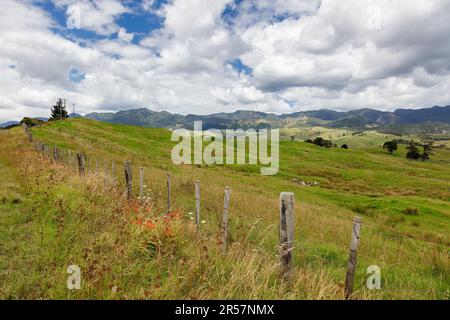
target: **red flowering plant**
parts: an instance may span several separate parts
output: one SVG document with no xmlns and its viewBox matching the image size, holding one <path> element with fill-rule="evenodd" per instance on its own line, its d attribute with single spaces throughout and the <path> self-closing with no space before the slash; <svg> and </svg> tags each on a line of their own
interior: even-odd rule
<svg viewBox="0 0 450 320">
<path fill-rule="evenodd" d="M 177 208 L 164 215 L 156 214 L 158 210 L 155 209 L 152 203 L 147 202 L 143 203 L 138 200 L 132 200 L 125 203 L 123 210 L 132 225 L 133 224 L 139 226 L 141 230 L 146 231 L 153 230 L 157 231 L 158 234 L 170 237 L 174 235 L 174 229 L 176 229 L 175 225 L 177 225 L 183 215 L 182 210 Z"/>
</svg>

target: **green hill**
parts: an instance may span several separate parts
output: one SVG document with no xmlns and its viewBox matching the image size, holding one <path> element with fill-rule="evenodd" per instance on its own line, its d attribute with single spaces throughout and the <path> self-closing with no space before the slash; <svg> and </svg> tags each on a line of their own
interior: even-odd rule
<svg viewBox="0 0 450 320">
<path fill-rule="evenodd" d="M 430 162 L 413 162 L 406 160 L 404 147 L 391 156 L 377 146 L 346 150 L 338 148 L 326 149 L 301 142 L 282 141 L 280 148 L 280 173 L 273 177 L 262 177 L 257 166 L 174 166 L 169 159 L 173 144 L 167 130 L 104 123 L 86 119 L 72 119 L 46 124 L 32 130 L 35 139 L 72 151 L 69 165 L 53 164 L 31 149 L 19 127 L 1 133 L 1 214 L 2 254 L 0 270 L 14 270 L 0 275 L 1 297 L 80 298 L 150 298 L 325 299 L 341 299 L 346 269 L 352 217 L 358 215 L 364 219 L 355 285 L 355 298 L 362 299 L 448 299 L 450 284 L 448 252 L 450 219 L 450 150 L 436 150 Z M 278 198 L 281 191 L 295 192 L 295 216 L 294 271 L 291 285 L 280 281 L 278 259 Z M 144 167 L 146 186 L 146 205 L 135 202 L 130 206 L 124 198 L 121 162 L 132 160 L 135 194 L 139 167 Z M 219 230 L 225 185 L 232 188 L 230 211 L 230 251 L 223 257 L 219 250 Z M 85 273 L 85 289 L 70 294 L 65 287 L 65 267 L 77 263 Z M 190 213 L 194 211 L 194 182 L 198 178 L 202 184 L 202 235 L 197 239 Z M 382 275 L 382 291 L 371 291 L 366 288 L 366 268 L 378 264 Z M 74 156 L 77 150 L 87 153 L 87 163 L 98 170 L 84 179 L 78 177 Z M 166 173 L 171 173 L 176 217 L 164 218 L 166 199 Z M 109 181 L 112 160 L 116 161 L 120 178 L 118 190 L 112 188 Z M 301 181 L 319 184 L 314 187 L 304 187 Z M 150 222 L 149 231 L 141 225 Z M 25 240 L 28 246 L 17 245 Z M 28 266 L 24 271 L 18 266 Z"/>
</svg>

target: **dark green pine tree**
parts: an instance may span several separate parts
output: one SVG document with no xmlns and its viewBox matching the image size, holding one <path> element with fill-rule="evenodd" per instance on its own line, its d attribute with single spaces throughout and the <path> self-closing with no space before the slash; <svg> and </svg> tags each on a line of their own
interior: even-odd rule
<svg viewBox="0 0 450 320">
<path fill-rule="evenodd" d="M 56 103 L 57 104 L 53 106 L 51 110 L 51 115 L 50 120 L 60 120 L 68 118 L 68 114 L 66 110 L 65 106 L 62 99 L 58 99 Z"/>
</svg>

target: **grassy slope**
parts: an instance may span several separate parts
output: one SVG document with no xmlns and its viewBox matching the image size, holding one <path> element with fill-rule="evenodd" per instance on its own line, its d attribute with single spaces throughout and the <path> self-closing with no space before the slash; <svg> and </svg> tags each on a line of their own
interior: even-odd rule
<svg viewBox="0 0 450 320">
<path fill-rule="evenodd" d="M 148 129 L 100 123 L 83 119 L 77 119 L 43 126 L 32 131 L 38 139 L 74 150 L 82 150 L 96 159 L 101 159 L 100 164 L 132 159 L 137 177 L 137 165 L 145 167 L 148 194 L 157 217 L 164 207 L 165 172 L 173 172 L 175 201 L 182 213 L 181 224 L 187 225 L 167 240 L 174 251 L 173 258 L 164 256 L 158 266 L 163 272 L 148 270 L 147 279 L 119 284 L 123 289 L 121 297 L 146 297 L 138 294 L 148 291 L 147 297 L 274 298 L 341 298 L 352 216 L 356 214 L 363 216 L 364 220 L 356 285 L 358 298 L 448 298 L 450 285 L 448 260 L 450 176 L 448 151 L 438 151 L 428 163 L 409 162 L 404 159 L 404 149 L 392 157 L 376 147 L 359 150 L 323 149 L 303 143 L 283 142 L 281 148 L 281 171 L 276 177 L 261 177 L 257 168 L 246 166 L 220 167 L 174 167 L 170 161 L 170 133 L 161 129 Z M 296 195 L 296 222 L 295 287 L 287 289 L 277 281 L 276 253 L 277 237 L 277 198 L 280 191 L 293 191 Z M 216 254 L 216 240 L 222 202 L 222 190 L 226 184 L 233 188 L 230 216 L 231 252 L 226 261 Z M 205 221 L 202 240 L 210 260 L 197 259 L 203 255 L 192 234 L 192 224 L 185 213 L 193 210 L 193 182 L 197 177 L 202 183 L 202 217 Z M 122 254 L 127 255 L 144 242 L 140 258 L 129 272 L 143 272 L 138 268 L 156 263 L 148 252 L 148 235 L 144 232 L 144 237 L 130 242 Z M 381 266 L 384 290 L 374 293 L 364 289 L 365 269 L 374 264 Z M 75 178 L 63 184 L 73 199 L 83 204 L 92 196 L 89 192 L 81 194 Z M 295 179 L 321 182 L 319 188 L 304 188 L 291 181 Z M 68 230 L 68 237 L 82 237 L 87 242 L 92 235 Z M 183 262 L 174 274 L 166 259 Z M 418 208 L 418 216 L 409 216 L 404 213 L 407 208 Z M 146 285 L 158 278 L 158 290 L 149 290 Z M 195 287 L 191 272 L 202 279 Z M 64 289 L 60 290 L 54 297 L 65 297 Z M 104 297 L 106 282 L 97 295 Z M 62 261 L 61 253 L 49 253 Z M 98 194 L 101 199 L 108 197 L 109 192 Z M 105 234 L 115 236 L 115 229 Z M 78 297 L 86 297 L 91 295 L 84 292 Z M 17 292 L 10 288 L 8 295 Z M 123 235 L 119 241 L 129 238 Z M 86 212 L 92 208 L 87 204 Z"/>
<path fill-rule="evenodd" d="M 384 144 L 385 141 L 397 139 L 400 137 L 390 134 L 386 134 L 375 131 L 366 131 L 361 134 L 351 135 L 355 132 L 351 130 L 320 127 L 309 127 L 307 128 L 284 128 L 280 130 L 281 137 L 284 139 L 290 140 L 293 135 L 296 141 L 304 141 L 308 139 L 313 139 L 317 137 L 321 137 L 325 139 L 330 139 L 340 147 L 341 145 L 346 144 L 352 149 L 364 149 L 370 147 L 376 147 Z M 417 141 L 417 137 L 412 135 L 404 135 L 401 139 L 409 140 L 413 139 Z M 441 142 L 437 142 L 436 144 L 445 144 L 445 140 Z"/>
</svg>

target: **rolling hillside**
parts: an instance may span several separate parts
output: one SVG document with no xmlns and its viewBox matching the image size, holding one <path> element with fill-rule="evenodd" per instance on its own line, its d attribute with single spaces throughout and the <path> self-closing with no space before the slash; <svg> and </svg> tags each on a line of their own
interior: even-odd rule
<svg viewBox="0 0 450 320">
<path fill-rule="evenodd" d="M 72 119 L 47 124 L 31 129 L 36 139 L 72 152 L 67 166 L 44 160 L 27 142 L 20 128 L 1 132 L 0 172 L 2 176 L 0 198 L 2 250 L 0 269 L 15 271 L 0 274 L 0 296 L 22 298 L 136 298 L 241 299 L 341 299 L 348 254 L 352 217 L 358 215 L 364 218 L 355 287 L 356 299 L 410 299 L 421 298 L 450 299 L 450 274 L 448 257 L 450 217 L 450 150 L 437 150 L 428 163 L 406 161 L 404 147 L 391 156 L 376 145 L 356 150 L 325 149 L 301 142 L 282 141 L 280 149 L 280 173 L 273 177 L 261 177 L 258 166 L 174 166 L 169 159 L 173 144 L 167 130 L 104 123 L 86 119 Z M 295 192 L 295 214 L 294 273 L 291 285 L 281 282 L 277 255 L 278 237 L 278 198 L 281 191 Z M 122 176 L 117 191 L 108 184 L 112 159 L 119 165 L 126 160 L 132 160 L 134 178 L 139 176 L 138 167 L 144 167 L 146 186 L 146 205 L 125 202 Z M 230 249 L 226 257 L 220 254 L 218 242 L 224 186 L 232 187 L 230 210 Z M 65 287 L 65 268 L 75 262 L 86 272 L 84 289 L 68 296 Z M 196 238 L 191 214 L 194 210 L 194 182 L 200 180 L 202 193 L 201 215 L 202 223 L 201 237 Z M 380 265 L 382 276 L 382 291 L 370 291 L 365 288 L 366 267 Z M 96 169 L 84 179 L 79 178 L 73 157 L 75 151 L 86 152 L 91 170 Z M 172 174 L 174 214 L 164 219 L 166 199 L 166 173 Z M 301 181 L 318 183 L 316 187 L 304 187 Z M 27 241 L 28 247 L 17 246 L 18 241 Z"/>
</svg>

